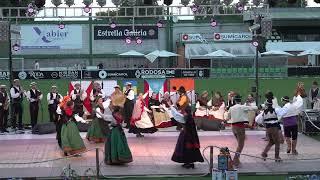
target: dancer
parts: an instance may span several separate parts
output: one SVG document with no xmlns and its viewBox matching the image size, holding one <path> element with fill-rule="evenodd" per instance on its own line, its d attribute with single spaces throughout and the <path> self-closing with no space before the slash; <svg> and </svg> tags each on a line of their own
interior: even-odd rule
<svg viewBox="0 0 320 180">
<path fill-rule="evenodd" d="M 248 124 L 251 129 L 255 128 L 254 127 L 254 125 L 256 114 L 256 112 L 254 111 L 248 111 L 248 119 L 249 123 Z M 246 101 L 245 105 L 246 104 L 248 106 L 257 106 L 256 103 L 256 102 L 252 93 L 250 93 L 247 98 Z"/>
<path fill-rule="evenodd" d="M 103 114 L 105 110 L 105 109 L 103 106 L 103 98 L 99 96 L 98 96 L 95 101 L 96 107 L 95 111 L 96 113 L 95 118 L 94 118 L 90 127 L 88 130 L 87 135 L 87 139 L 90 141 L 97 143 L 101 143 L 105 141 L 106 139 L 106 138 L 110 132 L 108 122 L 106 122 L 100 114 Z"/>
<path fill-rule="evenodd" d="M 119 111 L 119 107 L 113 107 L 110 102 L 110 99 L 109 99 L 103 103 L 104 113 L 97 111 L 97 115 L 98 113 L 105 121 L 110 122 L 111 122 L 111 132 L 108 134 L 107 139 L 108 139 L 105 143 L 105 163 L 111 165 L 116 165 L 129 163 L 133 161 L 131 152 L 126 139 L 125 134 L 121 126 L 123 119 L 122 113 Z"/>
<path fill-rule="evenodd" d="M 37 125 L 38 120 L 39 104 L 43 97 L 43 94 L 38 90 L 35 82 L 31 82 L 30 84 L 31 88 L 26 94 L 27 99 L 30 103 L 29 104 L 29 110 L 31 122 L 32 129 L 33 128 Z"/>
<path fill-rule="evenodd" d="M 136 137 L 145 137 L 140 133 L 153 133 L 157 131 L 157 130 L 154 126 L 148 113 L 151 113 L 151 110 L 148 109 L 145 104 L 144 99 L 147 97 L 148 93 L 148 92 L 143 95 L 141 92 L 138 97 L 138 98 L 135 103 L 131 119 L 131 125 L 129 131 L 129 133 L 133 133 L 136 134 Z"/>
<path fill-rule="evenodd" d="M 62 111 L 62 116 L 64 124 L 62 125 L 61 134 L 61 143 L 63 151 L 66 155 L 74 155 L 85 151 L 87 149 L 86 148 L 82 139 L 76 123 L 75 123 L 80 116 L 79 116 L 73 112 L 75 106 L 73 101 L 68 101 Z"/>
<path fill-rule="evenodd" d="M 10 99 L 6 91 L 6 85 L 0 85 L 0 132 L 3 133 L 8 133 L 7 128 L 8 114 Z"/>
<path fill-rule="evenodd" d="M 209 111 L 208 107 L 209 97 L 208 98 L 209 93 L 207 91 L 203 91 L 199 98 L 197 98 L 196 108 L 195 115 L 197 117 L 204 117 L 209 116 Z"/>
<path fill-rule="evenodd" d="M 235 94 L 236 96 L 235 92 L 231 91 L 228 93 L 226 105 L 226 108 L 227 112 L 230 108 L 231 107 L 236 104 L 235 100 L 234 99 Z"/>
<path fill-rule="evenodd" d="M 319 88 L 318 85 L 317 81 L 313 81 L 312 86 L 309 91 L 309 96 L 308 94 L 309 101 L 311 104 L 311 109 L 313 109 L 315 104 L 320 98 Z"/>
<path fill-rule="evenodd" d="M 23 97 L 25 92 L 24 91 L 20 85 L 20 83 L 19 79 L 15 79 L 13 82 L 13 86 L 10 90 L 10 95 L 12 99 L 12 116 L 13 114 L 12 121 L 12 125 L 14 130 L 16 130 L 16 125 L 17 127 L 16 120 L 18 116 L 18 128 L 20 131 L 20 133 L 23 133 L 22 114 L 23 116 L 23 105 L 22 107 Z"/>
<path fill-rule="evenodd" d="M 173 161 L 179 163 L 185 163 L 181 166 L 188 169 L 191 168 L 195 168 L 194 163 L 195 162 L 204 162 L 203 158 L 200 151 L 200 144 L 194 120 L 192 117 L 191 108 L 190 106 L 186 106 L 183 113 L 183 117 L 185 121 L 183 128 L 181 131 L 176 144 L 175 150 L 171 159 Z"/>
<path fill-rule="evenodd" d="M 48 107 L 50 122 L 57 122 L 58 114 L 56 112 L 58 106 L 62 99 L 62 95 L 58 93 L 57 88 L 58 87 L 54 85 L 52 86 L 51 87 L 51 93 L 50 91 L 47 95 Z"/>
<path fill-rule="evenodd" d="M 83 102 L 86 98 L 87 97 L 87 93 L 81 89 L 81 84 L 79 83 L 74 84 L 75 88 L 70 94 L 72 99 L 74 103 L 74 110 L 75 114 L 77 114 L 81 117 L 83 117 L 84 113 L 83 106 Z"/>
<path fill-rule="evenodd" d="M 71 101 L 71 100 L 70 96 L 64 96 L 57 108 L 56 111 L 58 118 L 57 116 L 56 129 L 56 138 L 58 142 L 59 147 L 62 149 L 61 138 L 61 130 L 64 123 L 63 111 L 65 107 L 66 109 L 66 103 L 70 101 Z"/>
<path fill-rule="evenodd" d="M 262 124 L 265 124 L 268 140 L 269 141 L 261 155 L 263 158 L 267 158 L 268 157 L 268 153 L 272 146 L 275 145 L 275 161 L 280 163 L 281 159 L 279 155 L 280 153 L 280 139 L 279 132 L 280 124 L 276 113 L 274 108 L 272 106 L 272 100 L 270 99 L 268 99 L 265 105 L 266 105 L 266 109 L 260 114 L 257 116 L 256 120 Z"/>
<path fill-rule="evenodd" d="M 189 106 L 190 101 L 187 95 L 186 96 L 186 91 L 184 87 L 185 86 L 180 86 L 182 87 L 179 87 L 178 91 L 177 91 L 179 95 L 179 99 L 177 100 L 176 105 L 179 111 L 179 112 L 183 113 L 186 107 Z M 182 125 L 179 123 L 178 123 L 176 128 L 178 131 L 182 129 Z"/>
<path fill-rule="evenodd" d="M 209 103 L 212 107 L 209 111 L 209 115 L 213 116 L 214 118 L 215 119 L 220 120 L 224 120 L 225 106 L 225 105 L 221 92 L 217 91 L 214 95 L 214 98 L 211 99 Z"/>
<path fill-rule="evenodd" d="M 302 98 L 303 102 L 303 106 L 300 107 L 300 112 L 306 109 L 307 109 L 307 95 L 305 91 L 304 84 L 303 82 L 298 82 L 297 85 L 297 87 L 296 87 L 293 99 L 293 101 L 297 101 L 296 100 L 298 97 L 299 96 Z"/>
<path fill-rule="evenodd" d="M 235 155 L 233 161 L 234 164 L 237 168 L 240 164 L 240 155 L 244 147 L 245 139 L 246 135 L 245 134 L 245 129 L 246 125 L 248 122 L 248 116 L 247 112 L 251 110 L 257 110 L 257 106 L 250 106 L 242 105 L 241 102 L 241 96 L 237 94 L 234 98 L 234 100 L 236 104 L 229 109 L 228 116 L 229 121 L 227 122 L 231 124 L 233 133 L 237 141 L 237 147 Z"/>
<path fill-rule="evenodd" d="M 95 102 L 97 97 L 99 96 L 103 98 L 104 101 L 106 99 L 106 95 L 104 91 L 103 91 L 99 82 L 94 82 L 93 84 L 93 88 L 91 92 L 90 93 L 90 99 L 92 108 L 92 112 L 91 114 L 92 118 L 95 118 L 95 112 L 96 106 Z"/>
<path fill-rule="evenodd" d="M 129 128 L 130 124 L 130 121 L 134 107 L 134 90 L 132 88 L 132 83 L 128 82 L 126 84 L 126 89 L 124 93 L 126 97 L 126 100 L 124 106 L 124 115 L 126 126 L 126 128 Z"/>
<path fill-rule="evenodd" d="M 289 154 L 291 151 L 293 155 L 298 155 L 298 151 L 296 150 L 298 133 L 298 127 L 297 123 L 298 119 L 298 115 L 299 115 L 303 106 L 303 100 L 302 98 L 299 94 L 295 99 L 295 101 L 291 102 L 288 96 L 285 96 L 281 99 L 284 105 L 282 108 L 277 108 L 276 111 L 277 114 L 283 121 L 285 138 L 287 143 L 287 153 Z"/>
<path fill-rule="evenodd" d="M 119 107 L 121 112 L 123 111 L 124 105 L 126 101 L 126 97 L 122 92 L 119 85 L 116 85 L 114 88 L 114 92 L 112 93 L 110 99 L 111 97 L 111 105 L 117 107 Z"/>
</svg>

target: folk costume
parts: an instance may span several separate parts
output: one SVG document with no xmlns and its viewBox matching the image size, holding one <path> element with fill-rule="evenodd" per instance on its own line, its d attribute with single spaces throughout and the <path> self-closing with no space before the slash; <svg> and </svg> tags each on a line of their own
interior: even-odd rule
<svg viewBox="0 0 320 180">
<path fill-rule="evenodd" d="M 51 92 L 47 94 L 48 108 L 49 115 L 50 121 L 50 122 L 54 122 L 56 123 L 58 118 L 58 114 L 56 112 L 57 109 L 59 104 L 62 100 L 62 95 L 57 92 L 56 89 L 57 88 L 56 86 L 52 86 L 52 88 Z"/>
<path fill-rule="evenodd" d="M 8 132 L 7 129 L 7 124 L 9 111 L 9 107 L 10 99 L 6 91 L 6 85 L 0 85 L 0 132 L 3 133 Z"/>
<path fill-rule="evenodd" d="M 71 101 L 71 100 L 70 96 L 64 96 L 57 108 L 56 110 L 57 116 L 58 114 L 56 125 L 56 138 L 58 142 L 59 147 L 62 148 L 61 139 L 61 133 L 62 125 L 64 124 L 64 120 L 63 111 L 66 106 L 67 102 Z"/>
<path fill-rule="evenodd" d="M 281 118 L 282 118 L 284 129 L 284 133 L 287 144 L 287 153 L 290 153 L 292 150 L 292 154 L 297 155 L 298 153 L 296 149 L 297 144 L 298 128 L 297 121 L 298 123 L 298 117 L 303 108 L 303 98 L 299 95 L 293 100 L 295 101 L 291 102 L 288 96 L 283 97 L 282 100 L 285 104 L 282 108 L 277 108 L 276 111 L 277 115 Z"/>
<path fill-rule="evenodd" d="M 213 107 L 209 110 L 209 116 L 211 116 L 215 119 L 219 120 L 223 120 L 225 119 L 224 115 L 225 111 L 225 103 L 222 97 L 218 98 L 215 98 L 211 100 L 208 104 Z"/>
<path fill-rule="evenodd" d="M 77 119 L 82 120 L 84 119 L 79 119 L 79 116 L 73 112 L 73 108 L 69 106 L 68 107 L 68 102 L 67 105 L 62 111 L 62 121 L 65 123 L 62 125 L 61 134 L 61 140 L 62 150 L 63 150 L 65 154 L 72 155 L 80 153 L 85 151 L 87 149 L 86 148 L 82 139 L 78 128 L 76 124 Z"/>
<path fill-rule="evenodd" d="M 32 129 L 33 128 L 37 125 L 38 120 L 39 104 L 42 98 L 43 98 L 43 94 L 35 87 L 37 83 L 33 82 L 30 84 L 31 88 L 26 94 L 27 98 L 27 99 L 29 102 L 29 110 L 31 122 Z"/>
<path fill-rule="evenodd" d="M 236 103 L 234 106 L 230 107 L 228 114 L 229 123 L 231 124 L 233 133 L 237 141 L 237 147 L 235 155 L 233 159 L 234 165 L 239 167 L 240 163 L 240 155 L 244 147 L 245 139 L 246 138 L 245 131 L 246 124 L 248 123 L 248 114 L 247 112 L 251 110 L 258 110 L 257 106 L 251 106 L 241 105 L 241 96 L 237 95 L 234 98 L 234 99 Z"/>
<path fill-rule="evenodd" d="M 126 85 L 126 91 L 124 93 L 125 97 L 126 95 L 126 100 L 124 106 L 124 114 L 125 122 L 127 125 L 127 129 L 129 126 L 130 122 L 134 107 L 134 91 L 131 87 L 132 85 L 129 81 Z"/>
<path fill-rule="evenodd" d="M 182 167 L 189 168 L 194 168 L 194 162 L 204 162 L 204 160 L 201 154 L 200 149 L 200 144 L 194 120 L 191 113 L 191 107 L 186 107 L 184 116 L 185 122 L 183 128 L 180 133 L 177 142 L 172 158 L 171 157 L 172 161 L 179 163 L 184 163 Z"/>
<path fill-rule="evenodd" d="M 111 130 L 109 134 L 107 136 L 107 140 L 105 143 L 105 155 L 104 160 L 106 164 L 111 165 L 116 165 L 129 163 L 133 161 L 132 156 L 132 154 L 128 145 L 126 137 L 121 125 L 123 121 L 123 117 L 121 111 L 120 113 L 119 108 L 112 109 L 114 108 L 110 105 L 110 101 L 108 100 L 102 104 L 105 110 L 103 114 L 97 111 L 97 112 L 105 121 L 110 122 L 111 126 Z"/>
<path fill-rule="evenodd" d="M 131 119 L 129 133 L 132 133 L 137 134 L 137 137 L 141 137 L 141 133 L 153 133 L 157 131 L 157 130 L 152 122 L 150 117 L 148 113 L 151 113 L 151 110 L 148 109 L 144 101 L 148 94 L 148 92 L 143 95 L 140 94 L 138 99 L 136 101 L 133 111 Z"/>
<path fill-rule="evenodd" d="M 178 125 L 177 124 L 177 123 L 174 119 L 171 112 L 167 110 L 169 109 L 172 104 L 172 102 L 170 98 L 170 94 L 167 92 L 165 92 L 162 100 L 161 101 L 159 106 L 158 107 L 156 106 L 151 107 L 153 111 L 154 121 L 156 129 L 157 128 L 166 128 L 170 127 Z"/>
<path fill-rule="evenodd" d="M 76 83 L 75 85 L 75 89 L 72 91 L 71 91 L 70 95 L 72 99 L 72 100 L 74 103 L 74 110 L 75 114 L 77 114 L 81 117 L 83 117 L 84 113 L 84 109 L 83 104 L 84 101 L 87 97 L 87 93 L 85 91 L 81 90 L 81 86 L 80 83 Z"/>
<path fill-rule="evenodd" d="M 14 83 L 13 87 L 10 90 L 10 95 L 12 99 L 12 116 L 13 114 L 12 121 L 12 125 L 14 129 L 15 129 L 17 125 L 16 122 L 18 116 L 18 126 L 19 130 L 22 130 L 23 128 L 22 119 L 23 111 L 23 107 L 22 105 L 24 92 L 21 87 L 18 79 L 16 79 L 15 78 Z"/>
<path fill-rule="evenodd" d="M 197 100 L 196 106 L 195 117 L 200 118 L 198 117 L 202 118 L 200 117 L 205 117 L 209 116 L 208 101 L 209 103 L 208 92 L 206 91 L 204 91 Z"/>
<path fill-rule="evenodd" d="M 101 143 L 105 141 L 106 139 L 106 138 L 110 132 L 108 121 L 107 123 L 100 114 L 104 114 L 105 109 L 101 103 L 97 102 L 100 98 L 103 99 L 101 98 L 103 97 L 98 97 L 95 104 L 97 104 L 96 107 L 95 111 L 96 113 L 95 118 L 94 118 L 90 127 L 88 130 L 87 135 L 87 139 L 90 141 L 97 143 Z"/>
<path fill-rule="evenodd" d="M 309 91 L 309 96 L 308 94 L 309 101 L 311 104 L 311 109 L 315 109 L 314 108 L 314 106 L 316 103 L 317 105 L 318 106 L 320 98 L 320 94 L 318 84 L 315 80 L 312 85 L 312 87 Z M 318 107 L 315 108 L 316 110 Z"/>
<path fill-rule="evenodd" d="M 106 95 L 104 91 L 102 90 L 101 86 L 98 82 L 94 82 L 93 86 L 94 86 L 91 92 L 90 93 L 90 97 L 89 95 L 90 99 L 92 108 L 92 112 L 91 117 L 95 119 L 96 113 L 95 114 L 96 107 L 97 106 L 95 102 L 96 102 L 97 97 L 102 97 L 104 101 L 105 99 L 106 101 Z"/>
</svg>

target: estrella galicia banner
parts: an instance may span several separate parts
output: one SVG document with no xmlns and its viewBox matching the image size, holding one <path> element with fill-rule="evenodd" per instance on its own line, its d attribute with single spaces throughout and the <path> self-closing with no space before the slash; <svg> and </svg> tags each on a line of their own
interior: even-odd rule
<svg viewBox="0 0 320 180">
<path fill-rule="evenodd" d="M 109 26 L 94 26 L 94 40 L 99 40 L 118 39 L 124 39 L 128 37 L 139 37 L 143 39 L 158 39 L 158 27 L 156 26 L 134 26 L 134 30 L 133 31 L 132 26 L 118 26 L 114 28 L 112 28 Z"/>
</svg>

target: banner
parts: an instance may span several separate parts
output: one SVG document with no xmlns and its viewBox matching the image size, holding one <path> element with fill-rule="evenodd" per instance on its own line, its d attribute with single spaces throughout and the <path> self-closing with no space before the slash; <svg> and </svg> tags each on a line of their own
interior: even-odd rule
<svg viewBox="0 0 320 180">
<path fill-rule="evenodd" d="M 23 80 L 26 79 L 35 79 L 33 80 L 42 79 L 81 79 L 81 71 L 76 70 L 74 70 L 69 71 L 14 71 L 13 74 L 14 78 Z"/>
<path fill-rule="evenodd" d="M 118 26 L 114 28 L 112 28 L 109 26 L 94 26 L 94 40 L 99 40 L 118 39 L 124 39 L 128 37 L 140 37 L 143 39 L 158 39 L 158 27 L 156 26 L 134 26 L 134 30 L 133 31 L 132 26 Z"/>
<path fill-rule="evenodd" d="M 248 32 L 243 32 L 241 33 L 214 33 L 214 41 L 252 41 L 253 36 L 252 33 Z"/>
<path fill-rule="evenodd" d="M 59 29 L 57 25 L 21 25 L 21 48 L 24 49 L 82 49 L 82 25 L 66 25 L 64 29 Z"/>
<path fill-rule="evenodd" d="M 164 93 L 168 91 L 167 80 L 163 79 L 151 79 L 149 80 L 145 80 L 144 83 L 144 93 L 148 92 L 149 97 L 151 97 L 152 93 L 156 93 L 157 95 L 157 100 L 158 98 L 160 102 L 162 98 L 164 94 Z M 145 101 L 147 105 L 148 103 L 148 99 L 147 97 Z"/>
</svg>

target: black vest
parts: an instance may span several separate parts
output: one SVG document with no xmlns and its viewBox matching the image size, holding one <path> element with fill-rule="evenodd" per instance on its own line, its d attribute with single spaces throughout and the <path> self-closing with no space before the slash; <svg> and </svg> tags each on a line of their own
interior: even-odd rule
<svg viewBox="0 0 320 180">
<path fill-rule="evenodd" d="M 124 94 L 126 95 L 124 96 L 128 96 L 131 89 L 127 89 L 129 90 L 126 90 Z"/>
<path fill-rule="evenodd" d="M 30 89 L 30 98 L 37 99 L 41 94 L 41 92 L 37 90 L 36 89 L 34 93 L 32 89 Z"/>
<path fill-rule="evenodd" d="M 83 102 L 80 97 L 81 96 L 76 96 L 76 99 L 74 101 L 75 104 L 82 104 Z M 74 89 L 74 94 L 77 95 L 79 95 L 77 94 L 81 95 L 79 94 L 81 90 L 80 90 L 78 94 L 76 89 Z"/>
<path fill-rule="evenodd" d="M 53 98 L 53 94 L 51 91 L 50 96 L 50 100 L 54 100 L 54 102 L 53 104 L 59 104 L 60 95 L 57 93 L 56 94 L 56 98 L 55 99 Z"/>
<path fill-rule="evenodd" d="M 12 102 L 15 103 L 21 103 L 23 99 L 23 97 L 20 93 L 19 97 L 15 98 L 12 98 Z M 15 93 L 19 93 L 20 92 L 19 89 L 15 88 L 17 87 L 11 87 L 13 88 Z"/>
<path fill-rule="evenodd" d="M 319 88 L 316 88 L 316 90 L 311 89 L 311 93 L 312 99 L 313 99 L 318 96 L 319 90 Z"/>
</svg>

